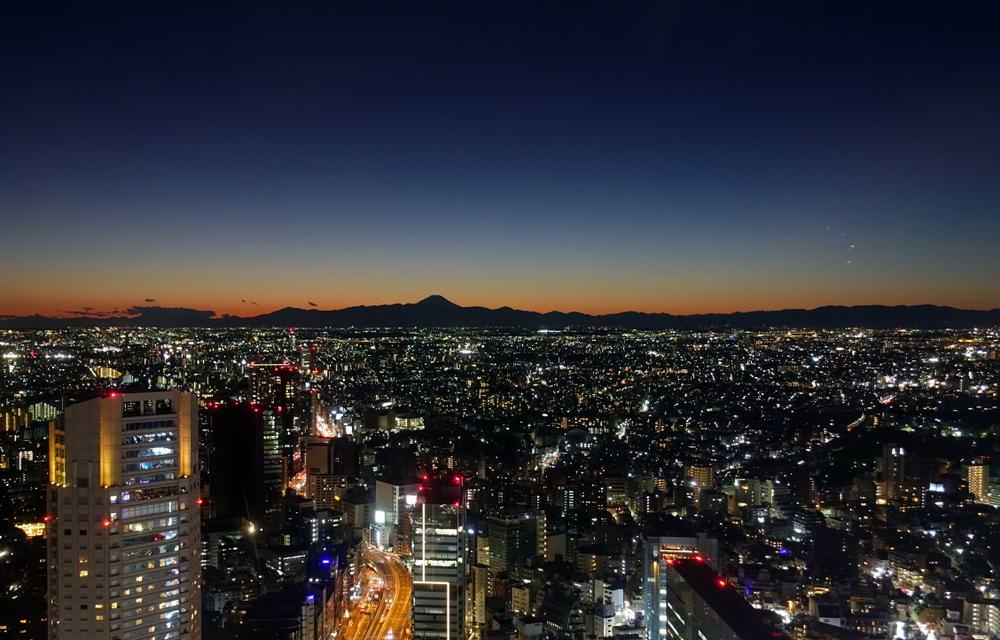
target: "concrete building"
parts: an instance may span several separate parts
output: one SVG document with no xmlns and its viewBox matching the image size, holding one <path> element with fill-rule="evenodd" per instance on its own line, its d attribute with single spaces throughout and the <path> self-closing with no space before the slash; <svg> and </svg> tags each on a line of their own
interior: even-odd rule
<svg viewBox="0 0 1000 640">
<path fill-rule="evenodd" d="M 200 639 L 200 536 L 197 405 L 192 394 L 173 391 L 129 394 L 112 393 L 67 408 L 63 419 L 50 425 L 50 483 L 47 500 L 49 638 L 77 638 L 129 640 L 169 638 Z"/>
<path fill-rule="evenodd" d="M 539 556 L 544 557 L 545 541 L 544 516 L 540 517 L 531 512 L 509 512 L 502 515 L 493 516 L 488 519 L 490 569 L 495 572 L 513 573 L 516 568 L 523 566 L 531 559 Z"/>
<path fill-rule="evenodd" d="M 377 479 L 375 485 L 375 511 L 383 513 L 387 546 L 391 546 L 396 552 L 402 555 L 409 555 L 411 548 L 412 527 L 411 518 L 412 509 L 416 502 L 417 489 L 420 485 L 418 481 L 409 478 L 389 476 Z"/>
<path fill-rule="evenodd" d="M 969 492 L 977 503 L 988 503 L 989 475 L 989 465 L 980 458 L 967 466 L 967 480 Z"/>
<path fill-rule="evenodd" d="M 668 640 L 770 640 L 786 638 L 785 634 L 766 623 L 760 612 L 749 605 L 731 584 L 705 563 L 695 558 L 687 559 L 672 559 L 663 565 L 653 565 L 650 576 L 653 580 L 652 590 L 646 603 L 645 616 L 649 640 L 663 639 Z"/>
<path fill-rule="evenodd" d="M 464 590 L 466 579 L 465 555 L 466 551 L 465 512 L 461 476 L 456 474 L 438 478 L 429 478 L 419 485 L 414 511 L 412 636 L 413 640 L 462 640 L 465 636 Z"/>
</svg>

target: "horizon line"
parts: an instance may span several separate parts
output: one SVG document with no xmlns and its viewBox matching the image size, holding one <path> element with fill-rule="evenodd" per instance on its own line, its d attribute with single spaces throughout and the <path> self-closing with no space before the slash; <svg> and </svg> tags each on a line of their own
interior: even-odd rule
<svg viewBox="0 0 1000 640">
<path fill-rule="evenodd" d="M 431 302 L 444 303 L 459 309 L 484 309 L 490 311 L 506 310 L 543 315 L 555 314 L 600 317 L 627 314 L 672 316 L 680 318 L 702 316 L 723 316 L 745 314 L 811 311 L 834 308 L 845 309 L 868 308 L 930 308 L 949 309 L 966 312 L 989 312 L 1000 311 L 1000 305 L 985 308 L 965 307 L 927 302 L 894 304 L 876 303 L 841 304 L 823 304 L 815 306 L 791 306 L 768 308 L 737 309 L 726 311 L 696 311 L 692 312 L 644 311 L 628 308 L 615 311 L 595 312 L 555 309 L 545 311 L 528 308 L 519 308 L 504 304 L 497 306 L 459 304 L 440 294 L 430 294 L 415 301 L 366 304 L 357 304 L 323 309 L 311 302 L 305 306 L 285 305 L 272 308 L 250 315 L 218 312 L 214 310 L 180 305 L 157 305 L 154 300 L 147 300 L 143 303 L 106 310 L 68 310 L 55 314 L 46 314 L 39 312 L 23 314 L 0 312 L 0 320 L 12 320 L 36 318 L 50 320 L 128 320 L 141 318 L 144 312 L 169 311 L 182 311 L 205 314 L 205 320 L 244 319 L 249 320 L 288 310 L 307 312 L 329 313 L 355 309 L 367 309 L 398 306 L 414 306 Z"/>
</svg>

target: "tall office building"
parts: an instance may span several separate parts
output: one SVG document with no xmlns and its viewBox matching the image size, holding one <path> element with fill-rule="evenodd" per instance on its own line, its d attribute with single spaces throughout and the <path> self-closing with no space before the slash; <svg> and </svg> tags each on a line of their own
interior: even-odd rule
<svg viewBox="0 0 1000 640">
<path fill-rule="evenodd" d="M 516 568 L 524 566 L 529 560 L 538 556 L 544 556 L 544 516 L 540 517 L 531 512 L 508 512 L 501 515 L 491 516 L 488 520 L 490 568 L 494 572 L 513 572 Z"/>
<path fill-rule="evenodd" d="M 200 639 L 200 540 L 197 405 L 192 394 L 173 391 L 129 394 L 112 393 L 67 408 L 62 419 L 50 425 L 50 483 L 47 500 L 49 638 L 105 638 L 111 640 Z"/>
<path fill-rule="evenodd" d="M 883 447 L 882 474 L 882 484 L 879 497 L 886 500 L 894 500 L 899 497 L 901 486 L 905 478 L 907 463 L 907 455 L 904 448 L 894 443 L 885 443 Z"/>
<path fill-rule="evenodd" d="M 979 503 L 988 503 L 989 475 L 989 466 L 983 459 L 978 459 L 967 466 L 967 477 L 968 489 L 974 500 Z"/>
<path fill-rule="evenodd" d="M 462 487 L 463 479 L 458 474 L 439 478 L 426 478 L 418 488 L 416 504 L 414 510 L 413 559 L 413 585 L 412 632 L 413 640 L 464 640 L 465 607 L 465 510 Z"/>
<path fill-rule="evenodd" d="M 312 428 L 311 410 L 313 406 L 311 394 L 304 392 L 299 367 L 288 362 L 267 363 L 251 362 L 248 368 L 251 397 L 252 402 L 261 412 L 264 423 L 264 454 L 265 510 L 271 519 L 277 517 L 281 510 L 281 498 L 289 480 L 300 470 L 296 461 L 300 452 L 300 437 L 310 435 Z"/>
<path fill-rule="evenodd" d="M 648 640 L 780 640 L 787 637 L 784 633 L 767 623 L 761 612 L 750 606 L 730 583 L 705 563 L 695 558 L 685 559 L 673 559 L 662 565 L 653 565 L 651 575 L 654 586 L 648 580 L 645 586 L 652 590 L 648 595 L 645 614 Z"/>
<path fill-rule="evenodd" d="M 234 405 L 226 404 L 211 406 L 202 412 L 201 419 L 203 426 L 201 445 L 204 489 L 210 498 L 209 512 L 213 518 L 243 518 L 253 522 L 262 522 L 265 511 L 264 477 L 265 469 L 265 456 L 264 423 L 260 411 L 246 402 Z"/>
</svg>

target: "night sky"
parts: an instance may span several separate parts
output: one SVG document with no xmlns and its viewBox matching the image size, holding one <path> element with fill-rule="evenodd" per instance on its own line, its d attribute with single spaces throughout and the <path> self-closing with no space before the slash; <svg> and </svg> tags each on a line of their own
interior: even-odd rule
<svg viewBox="0 0 1000 640">
<path fill-rule="evenodd" d="M 183 306 L 246 315 L 313 302 L 321 308 L 412 301 L 437 292 L 461 304 L 602 312 L 628 309 L 684 313 L 850 304 L 945 304 L 973 308 L 1000 307 L 1000 9 L 998 3 L 820 2 L 765 3 L 407 2 L 393 4 L 280 2 L 217 4 L 83 2 L 68 6 L 37 3 L 33 14 L 3 14 L 0 26 L 0 314 L 63 314 L 87 308 L 106 311 L 140 305 Z"/>
</svg>

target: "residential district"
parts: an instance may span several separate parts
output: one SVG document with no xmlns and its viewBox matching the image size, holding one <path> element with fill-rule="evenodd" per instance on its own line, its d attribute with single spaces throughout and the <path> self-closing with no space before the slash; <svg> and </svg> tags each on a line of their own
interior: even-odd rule
<svg viewBox="0 0 1000 640">
<path fill-rule="evenodd" d="M 991 468 L 1000 444 L 1000 331 L 789 330 L 678 332 L 571 330 L 482 330 L 161 329 L 124 327 L 0 332 L 0 635 L 24 638 L 394 640 L 477 640 L 1000 639 L 1000 483 Z"/>
</svg>

